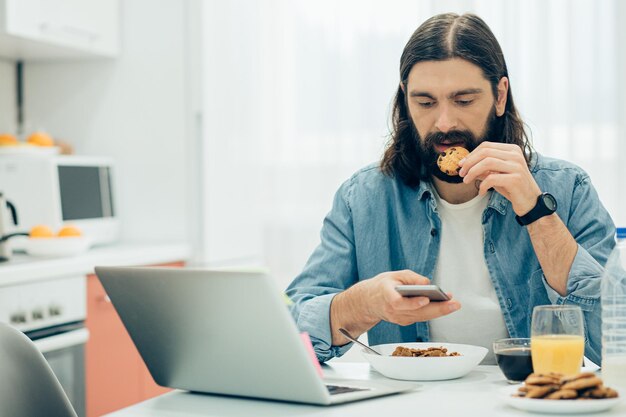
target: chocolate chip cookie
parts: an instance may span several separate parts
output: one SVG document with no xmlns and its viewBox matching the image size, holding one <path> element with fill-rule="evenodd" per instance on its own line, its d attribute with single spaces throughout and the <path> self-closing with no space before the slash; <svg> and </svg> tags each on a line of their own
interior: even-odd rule
<svg viewBox="0 0 626 417">
<path fill-rule="evenodd" d="M 460 166 L 458 165 L 459 161 L 469 155 L 469 151 L 467 149 L 460 147 L 450 147 L 440 154 L 437 160 L 437 164 L 440 170 L 446 174 L 450 176 L 458 176 Z"/>
</svg>

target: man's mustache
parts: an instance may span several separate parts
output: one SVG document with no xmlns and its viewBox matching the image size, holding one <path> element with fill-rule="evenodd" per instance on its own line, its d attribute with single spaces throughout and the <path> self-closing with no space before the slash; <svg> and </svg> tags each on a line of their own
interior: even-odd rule
<svg viewBox="0 0 626 417">
<path fill-rule="evenodd" d="M 451 131 L 446 133 L 442 132 L 434 132 L 427 135 L 425 139 L 426 146 L 431 146 L 447 144 L 458 144 L 460 143 L 465 145 L 464 147 L 471 151 L 475 146 L 476 140 L 473 134 L 469 131 Z"/>
</svg>

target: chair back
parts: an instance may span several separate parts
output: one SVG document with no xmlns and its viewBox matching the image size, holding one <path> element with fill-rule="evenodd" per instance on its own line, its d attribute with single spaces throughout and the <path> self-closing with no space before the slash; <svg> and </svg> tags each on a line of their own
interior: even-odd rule
<svg viewBox="0 0 626 417">
<path fill-rule="evenodd" d="M 31 340 L 21 332 L 4 323 L 0 323 L 0 416 L 57 417 L 77 417 L 64 391 L 49 365 L 42 354 Z"/>
</svg>

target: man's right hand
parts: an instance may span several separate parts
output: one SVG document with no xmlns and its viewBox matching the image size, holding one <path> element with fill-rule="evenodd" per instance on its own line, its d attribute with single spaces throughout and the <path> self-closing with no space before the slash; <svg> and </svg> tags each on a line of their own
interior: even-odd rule
<svg viewBox="0 0 626 417">
<path fill-rule="evenodd" d="M 461 307 L 460 303 L 453 299 L 443 302 L 431 302 L 427 297 L 403 297 L 394 288 L 399 285 L 425 285 L 430 283 L 429 279 L 409 270 L 382 273 L 373 278 L 358 283 L 347 290 L 335 296 L 331 305 L 331 323 L 333 339 L 333 345 L 342 345 L 349 342 L 337 330 L 343 327 L 356 337 L 368 330 L 382 320 L 404 326 L 419 322 L 431 320 L 452 313 Z"/>
</svg>

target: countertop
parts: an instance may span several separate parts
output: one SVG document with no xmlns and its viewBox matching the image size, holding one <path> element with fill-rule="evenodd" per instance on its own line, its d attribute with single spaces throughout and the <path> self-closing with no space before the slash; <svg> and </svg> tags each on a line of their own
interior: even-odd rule
<svg viewBox="0 0 626 417">
<path fill-rule="evenodd" d="M 39 258 L 23 254 L 15 254 L 9 262 L 0 263 L 0 287 L 26 282 L 52 279 L 59 276 L 78 275 L 85 275 L 94 273 L 94 266 L 121 265 L 149 265 L 188 260 L 191 255 L 191 246 L 186 243 L 136 243 L 121 243 L 95 247 L 80 255 L 68 257 L 48 258 Z"/>
<path fill-rule="evenodd" d="M 258 417 L 295 416 L 380 417 L 384 416 L 401 417 L 425 416 L 430 417 L 455 416 L 478 417 L 499 417 L 532 416 L 533 414 L 512 408 L 504 402 L 504 397 L 511 394 L 502 392 L 510 389 L 501 372 L 496 366 L 480 366 L 461 379 L 445 381 L 419 382 L 419 387 L 411 392 L 328 407 L 320 406 L 228 397 L 224 396 L 196 394 L 177 390 L 112 413 L 108 417 L 196 417 L 201 416 L 224 417 L 254 416 Z M 370 380 L 384 380 L 383 376 L 372 370 L 367 363 L 336 363 L 324 368 L 324 373 L 328 376 Z M 626 411 L 626 402 L 622 402 L 601 416 L 624 416 Z"/>
</svg>

